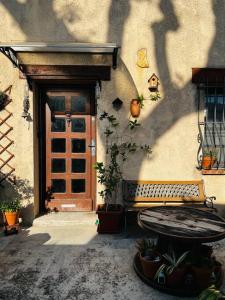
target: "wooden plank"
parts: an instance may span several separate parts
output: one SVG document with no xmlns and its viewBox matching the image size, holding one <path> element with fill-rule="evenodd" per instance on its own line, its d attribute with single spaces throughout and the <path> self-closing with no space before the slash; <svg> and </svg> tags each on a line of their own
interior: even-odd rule
<svg viewBox="0 0 225 300">
<path fill-rule="evenodd" d="M 125 202 L 126 206 L 131 207 L 141 208 L 146 207 L 158 206 L 165 205 L 166 207 L 167 203 L 166 201 L 164 202 L 135 202 Z M 169 205 L 180 206 L 178 205 L 183 206 L 190 205 L 195 206 L 197 204 L 202 205 L 202 202 L 198 201 L 194 202 L 186 202 L 188 203 L 180 202 L 169 202 Z"/>
<path fill-rule="evenodd" d="M 204 211 L 197 209 L 185 207 L 161 206 L 146 209 L 138 213 L 138 221 L 141 227 L 148 229 L 159 234 L 169 237 L 183 240 L 188 239 L 190 242 L 191 238 L 200 242 L 207 242 L 219 240 L 225 237 L 225 221 L 220 217 L 207 211 Z"/>
<path fill-rule="evenodd" d="M 217 68 L 192 68 L 192 83 L 198 84 L 202 83 L 209 84 L 219 84 L 223 85 L 224 83 L 225 69 Z"/>
<path fill-rule="evenodd" d="M 225 170 L 224 169 L 220 169 L 216 170 L 213 169 L 209 170 L 202 170 L 202 174 L 205 175 L 224 175 L 225 174 Z"/>
<path fill-rule="evenodd" d="M 48 77 L 55 76 L 61 76 L 61 78 L 77 77 L 80 78 L 85 77 L 86 79 L 90 78 L 94 78 L 100 80 L 107 80 L 107 81 L 111 79 L 111 68 L 110 66 L 100 65 L 22 65 L 23 70 L 25 75 L 32 78 L 33 75 L 35 78 L 39 77 L 48 76 Z"/>
<path fill-rule="evenodd" d="M 165 197 L 167 196 L 161 197 L 156 197 L 158 196 L 152 197 L 136 197 L 132 198 L 133 197 L 127 196 L 131 198 L 129 198 L 125 200 L 128 202 L 164 202 L 183 202 L 181 203 L 190 202 L 205 202 L 201 198 L 196 196 L 182 197 Z"/>
<path fill-rule="evenodd" d="M 166 180 L 134 180 L 125 180 L 126 183 L 141 184 L 162 184 L 160 185 L 167 184 L 181 184 L 179 185 L 185 184 L 183 185 L 189 184 L 193 184 L 197 185 L 202 184 L 202 180 L 171 180 L 172 181 Z"/>
</svg>

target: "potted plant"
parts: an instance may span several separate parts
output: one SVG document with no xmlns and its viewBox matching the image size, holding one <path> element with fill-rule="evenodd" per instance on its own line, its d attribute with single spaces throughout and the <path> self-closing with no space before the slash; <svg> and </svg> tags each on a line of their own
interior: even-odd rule
<svg viewBox="0 0 225 300">
<path fill-rule="evenodd" d="M 165 283 L 169 286 L 173 286 L 171 287 L 177 286 L 183 283 L 186 270 L 186 266 L 184 263 L 189 253 L 189 251 L 187 251 L 183 253 L 178 257 L 176 255 L 174 250 L 172 249 L 171 248 L 169 252 L 162 255 L 165 261 L 159 268 L 155 275 L 154 279 L 156 279 L 159 283 L 159 279 L 162 275 L 162 272 L 165 276 L 166 281 Z"/>
<path fill-rule="evenodd" d="M 141 264 L 144 275 L 150 279 L 154 278 L 156 272 L 159 268 L 162 263 L 162 260 L 158 250 L 157 244 L 157 240 L 149 239 L 142 239 L 136 242 L 136 247 L 138 250 Z"/>
<path fill-rule="evenodd" d="M 132 99 L 130 105 L 130 112 L 132 116 L 132 117 L 136 118 L 139 117 L 140 113 L 140 111 L 144 106 L 144 97 L 141 93 L 141 95 L 138 95 L 136 99 Z"/>
<path fill-rule="evenodd" d="M 203 245 L 199 247 L 195 247 L 191 250 L 189 258 L 189 263 L 192 271 L 195 278 L 196 286 L 197 284 L 198 288 L 202 290 L 210 286 L 215 280 L 215 264 L 214 259 L 215 258 L 211 257 L 212 252 L 209 247 L 208 251 L 204 246 L 206 245 Z M 203 250 L 206 249 L 206 251 Z"/>
<path fill-rule="evenodd" d="M 198 298 L 198 300 L 220 300 L 225 299 L 225 295 L 220 292 L 215 286 L 216 285 L 212 285 L 206 289 L 202 291 Z"/>
<path fill-rule="evenodd" d="M 6 101 L 8 97 L 8 96 L 5 92 L 1 91 L 0 92 L 0 110 L 4 109 L 6 102 Z"/>
<path fill-rule="evenodd" d="M 12 200 L 10 201 L 4 201 L 0 203 L 0 209 L 3 214 L 3 216 L 6 222 L 6 225 L 11 226 L 17 225 L 19 217 L 19 213 L 21 206 L 21 204 L 19 200 Z"/>
<path fill-rule="evenodd" d="M 202 168 L 207 170 L 212 168 L 212 167 L 215 163 L 217 159 L 217 153 L 216 148 L 208 147 L 210 148 L 207 148 L 203 149 L 202 164 Z"/>
<path fill-rule="evenodd" d="M 136 143 L 128 142 L 117 143 L 119 139 L 118 134 L 119 128 L 118 130 L 119 123 L 113 115 L 109 115 L 107 112 L 103 112 L 100 117 L 100 120 L 104 120 L 107 122 L 105 128 L 106 126 L 104 133 L 106 137 L 106 162 L 97 162 L 94 166 L 97 172 L 98 181 L 103 187 L 99 194 L 102 198 L 105 204 L 98 205 L 96 213 L 98 214 L 98 219 L 97 221 L 98 229 L 97 229 L 99 233 L 117 233 L 121 231 L 123 222 L 123 208 L 118 202 L 118 198 L 119 184 L 123 178 L 122 173 L 122 167 L 123 163 L 127 160 L 129 154 L 134 154 L 137 150 L 141 150 L 147 153 L 151 153 L 151 149 L 148 145 L 144 145 L 138 146 Z"/>
</svg>

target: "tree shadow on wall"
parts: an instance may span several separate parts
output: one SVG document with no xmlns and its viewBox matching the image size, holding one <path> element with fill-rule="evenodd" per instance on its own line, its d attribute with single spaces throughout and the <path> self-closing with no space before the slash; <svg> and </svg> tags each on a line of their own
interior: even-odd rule
<svg viewBox="0 0 225 300">
<path fill-rule="evenodd" d="M 142 119 L 141 124 L 142 128 L 141 131 L 145 133 L 145 139 L 153 148 L 164 134 L 170 131 L 181 119 L 192 114 L 195 116 L 198 110 L 196 93 L 190 80 L 181 87 L 175 83 L 170 71 L 168 56 L 168 33 L 180 31 L 181 24 L 175 10 L 173 1 L 169 0 L 161 0 L 158 5 L 162 15 L 160 20 L 155 22 L 150 25 L 150 31 L 152 31 L 154 40 L 154 54 L 161 85 L 165 92 L 165 96 L 161 99 L 150 113 Z M 179 153 L 180 145 L 185 149 L 189 149 L 190 145 L 190 137 L 192 140 L 192 146 L 195 142 L 196 152 L 196 157 L 198 145 L 197 138 L 198 130 L 197 117 L 185 123 L 191 128 L 183 128 L 183 133 L 179 128 L 179 136 L 174 135 L 172 139 L 168 140 L 168 144 L 166 149 L 162 149 L 153 155 L 157 156 L 161 164 L 164 159 L 164 171 L 156 174 L 161 179 L 174 179 L 174 171 L 171 165 L 176 162 L 175 153 L 182 158 L 183 165 L 179 166 L 180 172 L 178 176 L 182 176 L 182 169 L 186 167 L 189 168 L 189 173 L 195 175 L 197 162 L 196 158 L 196 164 L 185 159 L 185 153 Z M 215 36 L 208 53 L 208 59 L 206 66 L 212 66 L 224 64 L 222 58 L 225 51 L 225 44 L 223 36 L 224 35 L 225 21 L 223 17 L 223 12 L 225 8 L 225 3 L 214 0 L 212 3 L 213 12 L 215 17 Z M 121 1 L 111 1 L 111 5 L 109 15 L 109 22 L 108 41 L 117 41 L 123 49 L 123 42 L 124 26 L 129 15 L 130 9 L 130 2 L 126 0 L 126 12 L 123 8 Z M 131 179 L 136 179 L 140 178 L 142 163 L 135 164 L 135 170 L 136 178 L 130 178 L 130 174 L 129 169 L 124 177 Z M 187 66 L 187 73 L 189 72 L 191 79 L 191 67 L 198 67 L 196 66 Z M 172 159 L 169 165 L 167 161 L 169 156 Z M 114 91 L 118 90 L 116 85 Z M 121 13 L 115 16 L 118 11 Z M 124 118 L 120 115 L 120 119 Z M 195 120 L 195 124 L 191 123 Z"/>
<path fill-rule="evenodd" d="M 79 17 L 76 13 L 76 11 L 72 10 L 69 3 L 65 3 L 63 8 L 63 12 L 61 12 L 56 15 L 56 11 L 54 8 L 54 1 L 52 0 L 29 1 L 27 0 L 22 2 L 13 0 L 2 0 L 1 3 L 9 12 L 17 23 L 17 24 L 25 35 L 28 41 L 49 42 L 64 41 L 77 41 L 75 33 L 70 33 L 65 24 L 65 22 L 72 23 L 79 19 Z M 78 41 L 82 42 L 81 37 Z"/>
</svg>

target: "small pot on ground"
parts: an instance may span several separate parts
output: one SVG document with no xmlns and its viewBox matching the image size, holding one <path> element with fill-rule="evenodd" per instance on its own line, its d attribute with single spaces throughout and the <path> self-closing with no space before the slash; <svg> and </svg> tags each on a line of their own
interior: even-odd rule
<svg viewBox="0 0 225 300">
<path fill-rule="evenodd" d="M 208 267 L 204 266 L 192 266 L 193 273 L 195 277 L 197 286 L 202 290 L 209 287 L 212 283 L 212 278 L 213 268 Z"/>
<path fill-rule="evenodd" d="M 186 272 L 186 268 L 184 267 L 180 267 L 175 269 L 174 269 L 172 273 L 167 275 L 166 282 L 169 287 L 177 287 L 183 285 L 184 285 L 184 279 Z"/>
<path fill-rule="evenodd" d="M 153 279 L 157 271 L 162 263 L 162 261 L 159 255 L 150 256 L 146 255 L 142 254 L 144 253 L 139 253 L 140 256 L 140 260 L 143 272 L 146 277 L 150 279 Z"/>
<path fill-rule="evenodd" d="M 19 211 L 15 212 L 4 212 L 4 216 L 7 223 L 7 225 L 12 226 L 13 226 L 18 223 L 19 219 Z"/>
<path fill-rule="evenodd" d="M 96 213 L 98 216 L 98 227 L 97 229 L 98 233 L 120 233 L 122 229 L 123 221 L 123 207 L 120 205 L 112 204 L 108 205 L 104 204 L 98 206 Z"/>
<path fill-rule="evenodd" d="M 0 204 L 0 209 L 3 214 L 4 220 L 6 226 L 13 226 L 18 223 L 19 216 L 19 212 L 21 207 L 21 204 L 19 200 L 13 200 L 9 201 L 2 201 Z"/>
</svg>

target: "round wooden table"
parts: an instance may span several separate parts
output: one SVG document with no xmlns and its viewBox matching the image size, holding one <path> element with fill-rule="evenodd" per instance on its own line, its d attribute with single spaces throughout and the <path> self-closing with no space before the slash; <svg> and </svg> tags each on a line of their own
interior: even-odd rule
<svg viewBox="0 0 225 300">
<path fill-rule="evenodd" d="M 217 241 L 223 239 L 225 236 L 225 220 L 217 215 L 207 211 L 193 208 L 192 207 L 172 206 L 159 206 L 155 207 L 149 208 L 143 210 L 138 213 L 138 223 L 141 228 L 151 231 L 159 235 L 160 238 L 162 238 L 184 242 L 195 243 L 193 242 L 201 243 L 205 243 Z"/>
<path fill-rule="evenodd" d="M 194 246 L 198 245 L 199 248 L 202 243 L 214 242 L 225 238 L 225 223 L 224 219 L 210 212 L 190 207 L 172 206 L 159 206 L 155 207 L 149 208 L 143 210 L 138 213 L 138 223 L 140 227 L 150 232 L 152 232 L 158 235 L 158 244 L 161 249 L 167 249 L 169 244 L 173 245 L 173 249 L 182 253 L 189 250 Z M 184 297 L 191 296 L 197 296 L 201 291 L 201 289 L 197 287 L 189 289 L 184 286 L 177 288 L 173 288 L 158 283 L 154 280 L 151 280 L 144 275 L 140 260 L 139 252 L 134 257 L 133 265 L 138 276 L 147 284 L 163 292 Z M 221 267 L 216 274 L 216 278 L 215 285 L 219 287 L 222 283 L 223 273 Z"/>
</svg>

